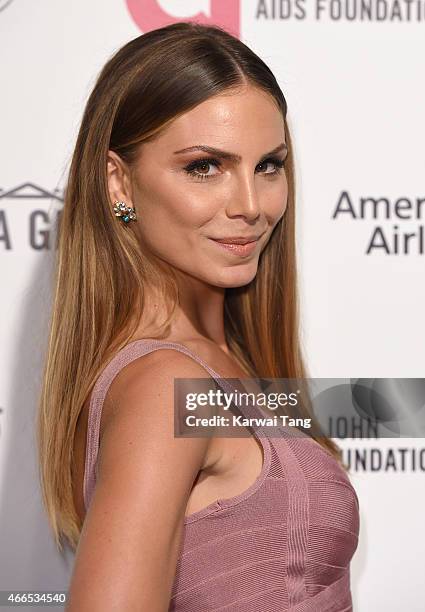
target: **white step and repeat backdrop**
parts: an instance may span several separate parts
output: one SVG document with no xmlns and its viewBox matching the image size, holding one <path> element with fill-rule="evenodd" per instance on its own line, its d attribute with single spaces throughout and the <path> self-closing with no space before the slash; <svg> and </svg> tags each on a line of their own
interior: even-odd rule
<svg viewBox="0 0 425 612">
<path fill-rule="evenodd" d="M 68 166 L 84 104 L 100 68 L 116 49 L 139 34 L 172 22 L 191 18 L 219 24 L 234 31 L 264 59 L 274 71 L 287 98 L 296 152 L 299 220 L 298 227 L 304 339 L 312 377 L 425 377 L 424 350 L 425 172 L 425 0 L 98 0 L 69 2 L 53 0 L 0 0 L 0 241 L 2 278 L 0 368 L 0 589 L 44 590 L 67 589 L 73 556 L 59 557 L 55 551 L 40 501 L 34 443 L 34 417 L 49 302 L 48 288 L 53 250 L 49 225 L 60 207 Z M 353 609 L 364 612 L 417 612 L 425 610 L 422 564 L 425 536 L 423 513 L 425 498 L 425 445 L 422 438 L 397 439 L 341 440 L 361 504 L 361 539 L 352 566 Z"/>
</svg>

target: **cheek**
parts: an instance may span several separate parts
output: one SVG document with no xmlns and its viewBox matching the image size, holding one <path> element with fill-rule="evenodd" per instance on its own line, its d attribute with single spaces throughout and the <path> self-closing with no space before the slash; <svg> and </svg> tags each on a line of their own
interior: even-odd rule
<svg viewBox="0 0 425 612">
<path fill-rule="evenodd" d="M 199 246 L 199 237 L 203 227 L 207 225 L 216 213 L 215 201 L 204 187 L 202 192 L 200 188 L 195 189 L 176 185 L 175 180 L 172 185 L 162 182 L 153 186 L 150 190 L 148 185 L 138 193 L 138 205 L 137 209 L 139 222 L 138 231 L 140 241 L 152 252 L 177 266 L 193 265 L 194 261 L 190 254 Z"/>
<path fill-rule="evenodd" d="M 196 185 L 179 184 L 174 177 L 163 177 L 159 184 L 142 190 L 139 196 L 141 216 L 145 210 L 145 221 L 154 224 L 159 231 L 161 225 L 168 232 L 179 229 L 192 229 L 200 227 L 209 221 L 216 213 L 216 200 L 211 197 L 211 193 L 204 186 Z"/>
<path fill-rule="evenodd" d="M 268 217 L 269 222 L 273 225 L 278 222 L 287 209 L 288 199 L 288 187 L 286 179 L 276 184 L 273 188 L 269 190 L 266 197 L 267 199 L 267 203 L 264 208 L 266 216 Z"/>
</svg>

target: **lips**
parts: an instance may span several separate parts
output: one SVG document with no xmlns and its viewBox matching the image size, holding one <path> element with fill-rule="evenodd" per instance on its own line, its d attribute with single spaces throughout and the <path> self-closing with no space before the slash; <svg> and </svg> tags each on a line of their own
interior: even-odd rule
<svg viewBox="0 0 425 612">
<path fill-rule="evenodd" d="M 224 239 L 211 239 L 211 242 L 215 243 L 220 250 L 224 250 L 231 254 L 231 256 L 246 257 L 253 253 L 256 249 L 258 244 L 258 240 L 251 240 L 247 242 L 247 238 L 239 238 L 237 239 L 233 238 L 234 242 L 228 242 L 229 238 Z"/>
<path fill-rule="evenodd" d="M 235 237 L 221 238 L 219 239 L 211 238 L 217 242 L 227 244 L 235 244 L 244 245 L 248 243 L 255 242 L 260 238 L 262 234 L 258 235 L 254 235 L 245 237 Z"/>
</svg>

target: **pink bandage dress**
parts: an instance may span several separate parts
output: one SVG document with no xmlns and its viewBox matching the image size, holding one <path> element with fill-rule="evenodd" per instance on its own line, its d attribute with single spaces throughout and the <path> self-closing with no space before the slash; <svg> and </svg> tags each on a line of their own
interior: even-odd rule
<svg viewBox="0 0 425 612">
<path fill-rule="evenodd" d="M 357 496 L 346 473 L 330 453 L 309 436 L 295 436 L 269 437 L 255 433 L 263 448 L 263 466 L 260 474 L 252 485 L 242 493 L 230 498 L 220 499 L 185 517 L 183 535 L 169 607 L 171 612 L 348 612 L 353 610 L 350 583 L 350 562 L 358 544 L 359 526 L 359 505 Z M 120 370 L 136 358 L 162 348 L 178 350 L 194 358 L 225 391 L 226 382 L 197 355 L 181 344 L 155 339 L 133 341 L 116 354 L 97 379 L 90 398 L 84 481 L 84 502 L 87 510 L 96 484 L 96 461 L 99 443 L 99 430 L 102 405 L 111 382 Z"/>
</svg>

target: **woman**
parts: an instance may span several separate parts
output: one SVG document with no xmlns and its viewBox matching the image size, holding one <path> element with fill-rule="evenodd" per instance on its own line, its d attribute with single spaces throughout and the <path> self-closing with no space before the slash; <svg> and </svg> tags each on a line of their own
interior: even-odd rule
<svg viewBox="0 0 425 612">
<path fill-rule="evenodd" d="M 351 610 L 349 566 L 358 538 L 358 502 L 332 441 L 318 435 L 299 437 L 174 437 L 174 378 L 304 377 L 305 373 L 298 337 L 293 152 L 286 116 L 286 101 L 270 69 L 247 46 L 218 27 L 179 23 L 147 33 L 129 42 L 106 63 L 88 101 L 72 161 L 58 239 L 56 291 L 40 407 L 39 436 L 41 473 L 44 501 L 59 548 L 64 537 L 77 550 L 66 610 L 208 611 L 334 611 Z"/>
</svg>

